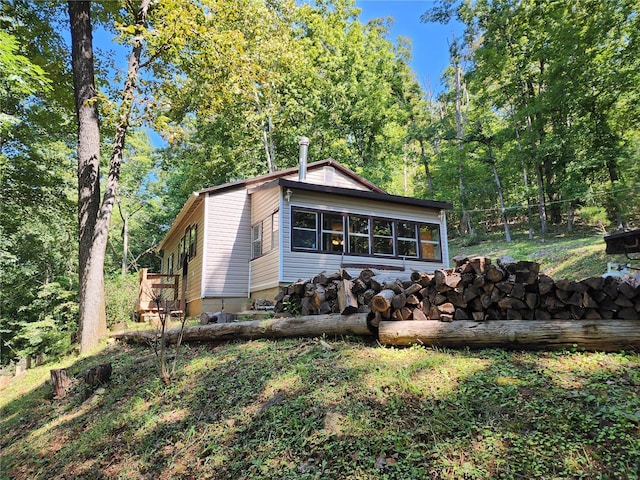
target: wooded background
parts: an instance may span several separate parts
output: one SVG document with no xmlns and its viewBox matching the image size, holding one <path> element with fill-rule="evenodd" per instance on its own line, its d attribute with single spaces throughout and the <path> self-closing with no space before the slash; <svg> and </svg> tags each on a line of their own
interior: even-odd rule
<svg viewBox="0 0 640 480">
<path fill-rule="evenodd" d="M 112 35 L 128 52 L 135 37 L 144 42 L 140 79 L 131 116 L 105 263 L 107 283 L 124 282 L 120 276 L 143 266 L 159 271 L 159 258 L 154 248 L 191 191 L 296 165 L 298 137 L 310 137 L 309 155 L 314 161 L 331 157 L 392 193 L 454 202 L 448 218 L 450 234 L 473 239 L 500 229 L 508 239 L 515 232 L 537 237 L 587 224 L 606 231 L 639 225 L 640 197 L 640 18 L 637 0 L 526 1 L 438 1 L 421 18 L 426 23 L 459 20 L 466 26 L 463 36 L 451 40 L 451 64 L 443 76 L 441 93 L 426 90 L 409 67 L 412 49 L 430 48 L 390 38 L 388 18 L 361 23 L 353 0 L 322 0 L 303 5 L 293 1 L 205 0 L 197 3 L 161 0 L 152 4 L 145 29 L 134 26 L 137 2 L 90 3 L 95 34 Z M 2 364 L 17 356 L 41 353 L 53 355 L 70 351 L 78 319 L 77 144 L 67 6 L 58 2 L 10 0 L 0 5 L 0 292 L 0 324 Z M 126 66 L 109 50 L 95 49 L 97 98 L 105 164 L 115 129 Z M 107 308 L 127 308 L 126 289 L 114 289 Z"/>
</svg>

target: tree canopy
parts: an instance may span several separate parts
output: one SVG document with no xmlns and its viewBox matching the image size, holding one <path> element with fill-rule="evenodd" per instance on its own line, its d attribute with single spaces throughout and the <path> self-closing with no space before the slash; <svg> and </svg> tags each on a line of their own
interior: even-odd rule
<svg viewBox="0 0 640 480">
<path fill-rule="evenodd" d="M 354 0 L 318 0 L 314 2 L 234 0 L 152 1 L 144 29 L 134 21 L 141 1 L 90 2 L 95 33 L 114 42 L 114 50 L 101 41 L 95 51 L 95 105 L 99 114 L 101 171 L 106 173 L 120 127 L 125 126 L 129 136 L 119 151 L 118 184 L 111 197 L 113 212 L 104 260 L 106 278 L 143 267 L 158 267 L 156 245 L 191 191 L 292 166 L 297 162 L 298 138 L 310 137 L 310 159 L 333 158 L 391 192 L 454 202 L 449 232 L 471 237 L 499 227 L 508 239 L 519 231 L 545 236 L 555 229 L 569 230 L 576 218 L 611 229 L 638 225 L 640 206 L 640 20 L 637 1 L 438 0 L 422 16 L 424 23 L 457 20 L 465 25 L 464 35 L 451 41 L 451 65 L 443 75 L 441 92 L 426 92 L 410 67 L 412 45 L 408 39 L 391 39 L 391 18 L 362 22 Z M 65 4 L 12 0 L 0 5 L 0 202 L 0 327 L 3 363 L 13 356 L 45 351 L 53 354 L 69 348 L 78 322 L 77 153 L 69 22 Z M 128 71 L 120 52 L 128 52 L 141 41 L 138 87 L 128 100 L 129 115 L 123 123 L 121 95 Z M 104 190 L 108 175 L 97 177 Z"/>
</svg>

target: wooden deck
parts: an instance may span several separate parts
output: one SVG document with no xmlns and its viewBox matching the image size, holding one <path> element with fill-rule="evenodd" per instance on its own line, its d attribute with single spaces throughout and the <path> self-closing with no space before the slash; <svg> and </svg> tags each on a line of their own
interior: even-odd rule
<svg viewBox="0 0 640 480">
<path fill-rule="evenodd" d="M 136 308 L 136 312 L 139 316 L 149 313 L 167 313 L 176 314 L 181 313 L 184 309 L 183 301 L 179 296 L 179 276 L 174 274 L 167 274 L 151 273 L 146 269 L 142 269 L 140 273 L 138 291 L 138 299 Z M 159 303 L 156 299 L 160 299 Z"/>
</svg>

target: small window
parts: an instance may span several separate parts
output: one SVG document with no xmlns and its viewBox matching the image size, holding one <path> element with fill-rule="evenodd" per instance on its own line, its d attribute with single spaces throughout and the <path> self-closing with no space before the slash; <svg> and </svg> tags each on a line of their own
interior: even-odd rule
<svg viewBox="0 0 640 480">
<path fill-rule="evenodd" d="M 293 213 L 292 226 L 292 248 L 296 249 L 313 250 L 317 250 L 317 214 L 314 212 L 298 211 L 294 210 Z"/>
<path fill-rule="evenodd" d="M 181 269 L 184 262 L 187 255 L 186 250 L 186 236 L 183 236 L 180 241 L 179 248 L 179 263 Z"/>
<path fill-rule="evenodd" d="M 394 256 L 393 226 L 393 222 L 389 220 L 375 219 L 373 221 L 373 251 L 374 255 L 383 255 Z"/>
<path fill-rule="evenodd" d="M 418 257 L 417 225 L 412 222 L 396 222 L 397 230 L 397 240 L 398 256 L 403 257 Z"/>
<path fill-rule="evenodd" d="M 348 217 L 349 227 L 349 247 L 348 249 L 349 253 L 364 254 L 370 254 L 369 244 L 370 240 L 369 235 L 369 220 L 367 217 L 353 216 L 354 215 Z"/>
<path fill-rule="evenodd" d="M 179 248 L 179 263 L 182 267 L 184 260 L 190 261 L 196 256 L 197 252 L 197 224 L 194 224 L 187 227 L 183 236 L 180 241 Z"/>
<path fill-rule="evenodd" d="M 272 250 L 277 249 L 279 245 L 279 211 L 275 211 L 271 217 L 272 223 L 272 240 L 271 238 Z"/>
<path fill-rule="evenodd" d="M 420 225 L 420 238 L 421 258 L 426 259 L 441 260 L 440 235 L 439 227 L 436 225 Z"/>
<path fill-rule="evenodd" d="M 343 215 L 337 214 L 322 214 L 322 250 L 333 252 L 344 252 L 344 219 Z"/>
<path fill-rule="evenodd" d="M 256 258 L 262 255 L 262 223 L 258 223 L 252 227 L 252 258 Z"/>
<path fill-rule="evenodd" d="M 197 224 L 195 224 L 191 226 L 190 225 L 188 234 L 189 236 L 189 244 L 188 248 L 189 260 L 195 258 L 197 251 Z"/>
<path fill-rule="evenodd" d="M 167 274 L 172 275 L 173 275 L 174 271 L 174 255 L 175 254 L 171 253 L 168 258 L 167 261 Z"/>
</svg>

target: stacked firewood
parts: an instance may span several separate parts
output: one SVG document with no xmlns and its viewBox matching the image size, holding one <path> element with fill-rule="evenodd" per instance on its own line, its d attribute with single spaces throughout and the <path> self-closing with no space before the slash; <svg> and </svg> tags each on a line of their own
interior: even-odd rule
<svg viewBox="0 0 640 480">
<path fill-rule="evenodd" d="M 364 298 L 359 302 L 353 294 L 354 283 L 352 278 L 345 269 L 327 276 L 324 272 L 306 281 L 301 280 L 282 288 L 276 297 L 274 311 L 278 313 L 286 312 L 303 315 L 339 313 L 346 314 L 370 311 Z"/>
<path fill-rule="evenodd" d="M 457 267 L 428 273 L 416 271 L 394 275 L 377 275 L 370 269 L 363 269 L 357 278 L 352 278 L 345 270 L 328 276 L 323 273 L 307 281 L 300 281 L 283 288 L 276 298 L 275 311 L 306 315 L 335 313 L 348 314 L 358 312 L 369 312 L 371 322 L 374 326 L 383 320 L 437 320 L 447 322 L 455 320 L 474 320 L 627 319 L 638 319 L 640 310 L 640 286 L 614 277 L 593 277 L 581 281 L 555 280 L 541 273 L 539 263 L 524 261 L 515 261 L 509 257 L 501 257 L 494 265 L 489 258 L 457 256 L 453 259 Z"/>
</svg>

